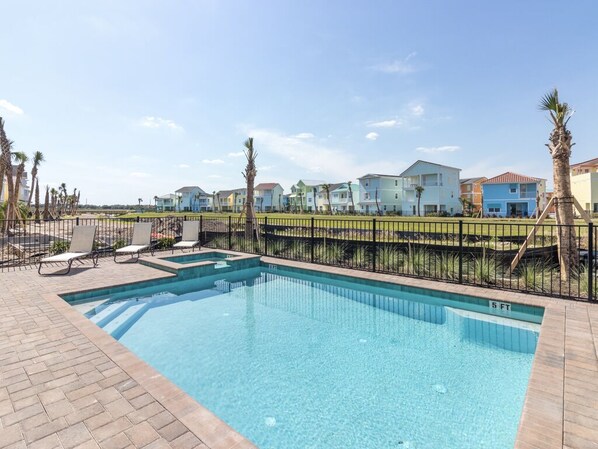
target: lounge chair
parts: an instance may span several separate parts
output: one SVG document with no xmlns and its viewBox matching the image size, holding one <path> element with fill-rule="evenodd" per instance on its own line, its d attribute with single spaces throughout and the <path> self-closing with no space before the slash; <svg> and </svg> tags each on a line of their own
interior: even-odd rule
<svg viewBox="0 0 598 449">
<path fill-rule="evenodd" d="M 199 233 L 199 229 L 200 221 L 184 221 L 183 224 L 182 237 L 181 241 L 174 244 L 172 250 L 174 253 L 174 249 L 181 249 L 184 253 L 184 249 L 193 248 L 200 245 L 200 240 L 198 239 Z"/>
<path fill-rule="evenodd" d="M 153 256 L 153 248 L 151 244 L 151 238 L 152 222 L 144 223 L 138 223 L 134 224 L 132 241 L 130 245 L 114 250 L 114 261 L 117 262 L 117 256 L 123 254 L 130 254 L 132 259 L 135 259 L 135 255 L 137 256 L 135 262 L 139 259 L 141 252 L 149 248 Z"/>
<path fill-rule="evenodd" d="M 95 268 L 97 266 L 98 258 L 98 254 L 93 250 L 93 246 L 96 232 L 96 226 L 75 226 L 73 230 L 69 251 L 65 253 L 55 255 L 41 259 L 39 263 L 38 272 L 41 276 L 41 268 L 44 263 L 58 263 L 63 262 L 67 263 L 67 270 L 63 273 L 53 273 L 65 275 L 69 273 L 73 262 L 80 259 L 91 256 Z"/>
</svg>

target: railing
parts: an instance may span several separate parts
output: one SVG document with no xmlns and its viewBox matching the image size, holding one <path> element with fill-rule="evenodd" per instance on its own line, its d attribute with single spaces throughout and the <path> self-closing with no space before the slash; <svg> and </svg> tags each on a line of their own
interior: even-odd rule
<svg viewBox="0 0 598 449">
<path fill-rule="evenodd" d="M 168 248 L 181 237 L 183 220 L 199 220 L 201 245 L 212 248 L 228 249 L 300 261 L 477 286 L 579 300 L 596 300 L 598 291 L 594 257 L 598 244 L 593 225 L 558 226 L 552 223 L 538 226 L 517 266 L 511 271 L 511 263 L 534 228 L 532 223 L 450 220 L 427 221 L 381 218 L 326 218 L 266 217 L 257 219 L 257 225 L 250 228 L 258 230 L 257 236 L 246 238 L 245 221 L 232 216 L 189 215 L 182 217 L 119 219 L 70 219 L 36 223 L 32 220 L 9 223 L 9 236 L 0 237 L 0 272 L 32 265 L 42 257 L 67 250 L 74 225 L 98 225 L 95 249 L 102 256 L 111 255 L 114 249 L 130 242 L 135 221 L 152 221 L 154 225 L 152 237 L 157 247 Z M 579 263 L 573 266 L 569 276 L 560 276 L 557 241 L 572 240 L 578 249 Z M 0 221 L 1 230 L 7 223 Z"/>
</svg>

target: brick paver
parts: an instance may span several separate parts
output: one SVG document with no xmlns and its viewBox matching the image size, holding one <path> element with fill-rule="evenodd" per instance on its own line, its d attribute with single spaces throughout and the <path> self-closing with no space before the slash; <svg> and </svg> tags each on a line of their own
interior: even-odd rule
<svg viewBox="0 0 598 449">
<path fill-rule="evenodd" d="M 217 427 L 223 423 L 169 382 L 131 354 L 127 350 L 60 299 L 55 294 L 140 281 L 172 275 L 138 264 L 116 264 L 102 259 L 100 268 L 92 269 L 85 265 L 73 269 L 70 276 L 39 276 L 32 269 L 0 273 L 0 431 L 0 448 L 59 448 L 63 449 L 152 448 L 210 448 L 209 441 L 217 440 L 210 434 L 203 440 L 200 429 Z M 183 406 L 180 410 L 199 411 L 205 416 L 202 421 L 190 420 L 180 413 L 169 411 L 163 404 L 165 397 L 178 397 Z M 225 424 L 220 439 L 235 435 L 230 444 L 216 447 L 254 447 Z M 143 385 L 144 379 L 149 381 L 150 389 Z"/>
<path fill-rule="evenodd" d="M 32 269 L 0 273 L 0 448 L 130 448 L 250 448 L 254 446 L 59 298 L 58 293 L 136 282 L 171 275 L 139 264 L 116 264 L 103 259 L 99 268 L 92 269 L 86 264 L 74 268 L 69 276 L 39 276 Z M 519 430 L 516 447 L 522 449 L 568 448 L 575 449 L 598 447 L 598 306 L 483 289 L 318 266 L 318 270 L 495 299 L 541 306 L 546 309 Z M 279 263 L 314 270 L 314 265 L 264 258 L 269 263 Z"/>
</svg>

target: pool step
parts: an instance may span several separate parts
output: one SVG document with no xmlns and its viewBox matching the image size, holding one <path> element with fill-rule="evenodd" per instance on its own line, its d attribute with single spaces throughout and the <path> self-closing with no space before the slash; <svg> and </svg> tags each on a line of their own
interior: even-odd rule
<svg viewBox="0 0 598 449">
<path fill-rule="evenodd" d="M 102 326 L 105 331 L 113 336 L 117 336 L 118 333 L 136 321 L 145 311 L 148 307 L 147 303 L 140 302 L 129 306 L 128 308 L 106 324 Z"/>
<path fill-rule="evenodd" d="M 104 307 L 97 313 L 90 318 L 90 320 L 100 327 L 102 327 L 113 319 L 121 313 L 125 309 L 128 307 L 129 303 L 128 301 L 119 302 L 110 304 Z"/>
</svg>

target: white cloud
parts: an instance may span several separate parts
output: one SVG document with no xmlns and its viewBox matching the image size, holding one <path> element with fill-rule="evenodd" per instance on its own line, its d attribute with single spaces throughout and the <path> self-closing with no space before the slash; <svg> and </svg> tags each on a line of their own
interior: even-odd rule
<svg viewBox="0 0 598 449">
<path fill-rule="evenodd" d="M 379 136 L 379 134 L 375 132 L 370 132 L 364 137 L 367 139 L 373 141 L 377 140 L 377 139 Z"/>
<path fill-rule="evenodd" d="M 304 132 L 297 134 L 293 137 L 300 139 L 310 139 L 315 137 L 314 134 L 305 132 Z"/>
<path fill-rule="evenodd" d="M 149 173 L 141 172 L 132 172 L 128 174 L 130 177 L 139 178 L 149 178 L 151 175 Z"/>
<path fill-rule="evenodd" d="M 302 139 L 275 130 L 248 128 L 242 130 L 243 134 L 254 136 L 256 146 L 260 149 L 263 156 L 283 158 L 282 162 L 277 164 L 278 168 L 284 163 L 284 170 L 280 170 L 277 182 L 286 182 L 289 186 L 296 181 L 295 177 L 307 177 L 316 174 L 330 181 L 352 179 L 369 172 L 382 173 L 400 173 L 407 164 L 402 161 L 391 159 L 386 160 L 377 159 L 372 162 L 367 155 L 357 154 L 349 152 L 345 149 L 336 148 L 326 145 L 319 141 Z"/>
<path fill-rule="evenodd" d="M 459 146 L 441 146 L 437 147 L 417 147 L 416 149 L 417 151 L 430 154 L 431 153 L 432 153 L 455 152 L 461 149 L 460 148 Z"/>
<path fill-rule="evenodd" d="M 423 116 L 425 111 L 423 106 L 420 104 L 412 104 L 410 107 L 410 113 L 414 116 L 418 117 Z"/>
<path fill-rule="evenodd" d="M 413 52 L 403 59 L 395 60 L 389 63 L 384 63 L 373 66 L 372 69 L 385 73 L 400 74 L 406 74 L 411 73 L 416 71 L 415 66 L 409 62 L 412 58 L 416 56 L 417 52 Z"/>
<path fill-rule="evenodd" d="M 10 113 L 17 115 L 23 115 L 24 113 L 23 109 L 11 103 L 7 100 L 3 99 L 0 99 L 0 107 Z"/>
<path fill-rule="evenodd" d="M 148 128 L 165 128 L 173 130 L 183 130 L 182 126 L 178 125 L 172 120 L 162 118 L 158 117 L 146 116 L 139 121 L 140 126 Z"/>
<path fill-rule="evenodd" d="M 379 128 L 389 128 L 398 127 L 402 125 L 403 125 L 403 121 L 399 119 L 388 119 L 390 120 L 385 120 L 377 122 L 371 122 L 367 124 L 368 127 Z"/>
<path fill-rule="evenodd" d="M 186 169 L 190 168 L 190 165 L 186 164 L 179 164 L 177 167 L 182 169 Z"/>
<path fill-rule="evenodd" d="M 206 164 L 223 164 L 224 162 L 223 160 L 219 159 L 213 159 L 211 160 L 205 159 L 201 161 L 203 162 L 201 163 Z"/>
<path fill-rule="evenodd" d="M 243 151 L 238 151 L 240 152 L 234 152 L 228 153 L 228 157 L 241 157 L 245 155 Z"/>
</svg>

